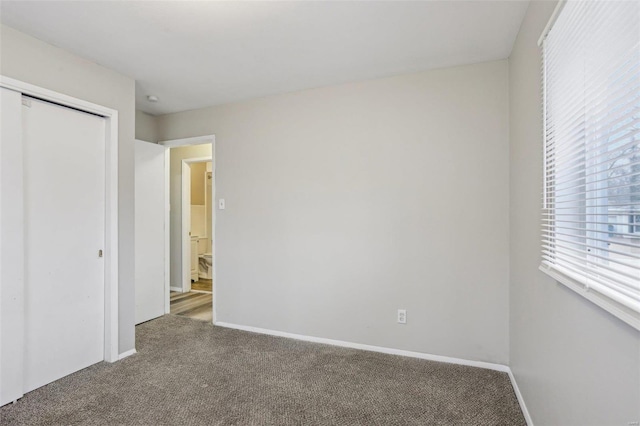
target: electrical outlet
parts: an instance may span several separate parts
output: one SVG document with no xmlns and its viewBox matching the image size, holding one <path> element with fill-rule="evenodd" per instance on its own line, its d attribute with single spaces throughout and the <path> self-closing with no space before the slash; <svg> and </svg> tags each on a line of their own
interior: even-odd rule
<svg viewBox="0 0 640 426">
<path fill-rule="evenodd" d="M 407 314 L 406 309 L 398 309 L 397 314 L 397 322 L 401 324 L 406 324 L 407 320 Z"/>
</svg>

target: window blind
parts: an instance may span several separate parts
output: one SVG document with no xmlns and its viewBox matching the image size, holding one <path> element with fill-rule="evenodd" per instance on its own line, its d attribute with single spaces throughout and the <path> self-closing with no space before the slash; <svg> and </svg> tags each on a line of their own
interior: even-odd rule
<svg viewBox="0 0 640 426">
<path fill-rule="evenodd" d="M 566 1 L 541 42 L 543 61 L 544 181 L 542 232 L 542 267 L 570 278 L 588 291 L 595 291 L 629 311 L 640 314 L 640 2 Z"/>
</svg>

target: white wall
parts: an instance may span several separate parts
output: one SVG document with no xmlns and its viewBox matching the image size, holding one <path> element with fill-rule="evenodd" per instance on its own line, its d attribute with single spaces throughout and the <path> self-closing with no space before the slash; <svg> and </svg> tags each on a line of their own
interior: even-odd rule
<svg viewBox="0 0 640 426">
<path fill-rule="evenodd" d="M 182 287 L 182 252 L 181 237 L 182 215 L 182 160 L 192 158 L 211 157 L 212 153 L 212 148 L 210 143 L 198 145 L 173 148 L 170 149 L 170 254 L 170 285 L 173 287 Z M 162 138 L 162 140 L 173 139 L 175 138 Z"/>
<path fill-rule="evenodd" d="M 156 143 L 158 142 L 158 136 L 157 121 L 156 117 L 139 110 L 135 110 L 135 138 L 139 140 Z"/>
<path fill-rule="evenodd" d="M 0 74 L 117 110 L 119 114 L 119 144 L 118 148 L 119 172 L 119 298 L 119 352 L 122 353 L 134 348 L 134 227 L 134 148 L 133 144 L 135 128 L 135 84 L 134 80 L 8 27 L 3 25 L 0 28 Z"/>
<path fill-rule="evenodd" d="M 226 199 L 226 211 L 217 210 L 216 249 L 218 321 L 349 341 L 497 363 L 508 363 L 508 90 L 507 61 L 499 61 L 312 90 L 158 117 L 161 140 L 209 134 L 216 134 L 216 185 L 218 197 Z M 396 309 L 408 309 L 408 325 L 396 325 Z"/>
<path fill-rule="evenodd" d="M 540 236 L 542 177 L 542 127 L 540 85 L 541 59 L 537 41 L 555 6 L 555 2 L 536 2 L 531 3 L 509 61 L 510 87 L 510 199 L 511 246 L 510 331 L 511 367 L 536 425 L 624 425 L 640 421 L 640 333 L 580 296 L 538 271 L 540 256 Z"/>
</svg>

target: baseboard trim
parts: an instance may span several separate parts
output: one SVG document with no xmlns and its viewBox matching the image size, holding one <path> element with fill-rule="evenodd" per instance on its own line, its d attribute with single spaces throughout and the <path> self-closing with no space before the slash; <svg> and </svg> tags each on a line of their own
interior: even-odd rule
<svg viewBox="0 0 640 426">
<path fill-rule="evenodd" d="M 508 373 L 511 383 L 515 393 L 522 412 L 528 426 L 534 426 L 532 419 L 526 405 L 523 395 L 522 395 L 518 386 L 514 374 L 509 367 Z"/>
<path fill-rule="evenodd" d="M 121 360 L 137 353 L 136 349 L 134 348 L 119 355 L 118 360 Z"/>
<path fill-rule="evenodd" d="M 183 290 L 182 287 L 177 287 L 171 286 L 170 289 L 170 291 L 181 292 L 182 294 Z"/>
<path fill-rule="evenodd" d="M 402 356 L 423 359 L 433 361 L 469 366 L 493 370 L 507 373 L 510 371 L 508 366 L 480 361 L 476 361 L 439 355 L 396 349 L 371 345 L 311 336 L 302 335 L 291 333 L 223 322 L 215 322 L 214 325 L 222 327 L 287 338 L 342 347 Z"/>
</svg>

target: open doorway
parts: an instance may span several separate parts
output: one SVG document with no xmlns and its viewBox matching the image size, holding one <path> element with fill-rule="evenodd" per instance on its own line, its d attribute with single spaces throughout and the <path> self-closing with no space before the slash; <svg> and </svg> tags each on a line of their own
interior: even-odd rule
<svg viewBox="0 0 640 426">
<path fill-rule="evenodd" d="M 215 178 L 214 141 L 212 136 L 160 142 L 169 148 L 169 188 L 170 208 L 169 245 L 170 285 L 167 296 L 170 302 L 170 313 L 198 320 L 214 322 L 215 262 L 214 246 L 215 238 Z"/>
<path fill-rule="evenodd" d="M 182 270 L 183 278 L 182 291 L 173 291 L 170 296 L 170 313 L 209 322 L 213 321 L 212 306 L 213 257 L 212 252 L 212 176 L 212 164 L 211 157 L 182 159 L 181 169 L 182 173 L 182 211 L 181 230 L 180 234 L 182 239 Z"/>
</svg>

